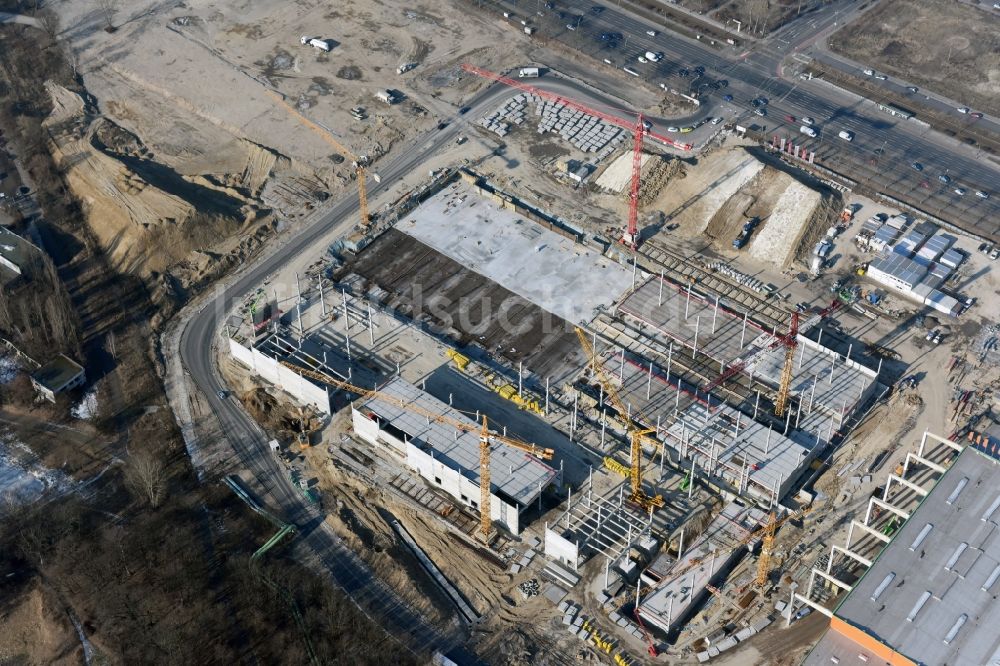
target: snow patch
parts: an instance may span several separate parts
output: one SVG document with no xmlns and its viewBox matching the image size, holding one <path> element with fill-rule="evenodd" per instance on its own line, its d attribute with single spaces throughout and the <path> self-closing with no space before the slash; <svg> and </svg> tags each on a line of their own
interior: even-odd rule
<svg viewBox="0 0 1000 666">
<path fill-rule="evenodd" d="M 7 384 L 15 379 L 19 371 L 19 367 L 15 358 L 11 355 L 0 353 L 0 384 Z"/>
<path fill-rule="evenodd" d="M 96 388 L 92 388 L 84 394 L 80 402 L 71 408 L 71 413 L 74 418 L 85 420 L 89 420 L 97 414 L 98 404 L 96 392 Z"/>
</svg>

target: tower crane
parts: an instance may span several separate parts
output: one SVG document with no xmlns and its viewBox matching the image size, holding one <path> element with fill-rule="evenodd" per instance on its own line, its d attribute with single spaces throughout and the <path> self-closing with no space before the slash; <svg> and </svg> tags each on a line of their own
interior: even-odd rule
<svg viewBox="0 0 1000 666">
<path fill-rule="evenodd" d="M 648 136 L 662 143 L 685 150 L 692 149 L 692 144 L 682 144 L 666 136 L 652 132 L 650 125 L 639 112 L 633 121 L 594 109 L 572 99 L 536 87 L 485 69 L 467 63 L 462 65 L 463 70 L 470 73 L 569 107 L 595 117 L 632 133 L 633 137 L 633 152 L 628 222 L 620 241 L 631 249 L 636 249 L 639 243 L 638 228 L 638 203 L 641 169 L 641 152 L 644 138 Z"/>
<path fill-rule="evenodd" d="M 267 90 L 268 94 L 274 98 L 287 112 L 296 118 L 304 125 L 318 134 L 343 157 L 351 161 L 356 173 L 358 187 L 360 216 L 362 228 L 366 228 L 370 223 L 370 218 L 366 187 L 367 168 L 370 164 L 367 156 L 357 156 L 337 140 L 328 129 L 311 120 L 285 101 L 281 95 L 273 91 Z"/>
<path fill-rule="evenodd" d="M 447 425 L 463 432 L 474 432 L 479 434 L 480 472 L 479 482 L 481 493 L 479 509 L 480 515 L 481 535 L 485 541 L 489 541 L 492 528 L 491 516 L 490 447 L 492 443 L 500 443 L 525 452 L 543 460 L 551 460 L 554 454 L 553 450 L 494 433 L 489 430 L 486 416 L 482 415 L 482 425 L 471 424 L 425 409 L 399 398 L 373 390 L 366 389 L 333 377 L 326 373 L 315 369 L 304 368 L 282 360 L 281 364 L 304 376 L 337 389 L 358 395 L 363 400 L 373 399 L 425 417 L 430 420 Z"/>
<path fill-rule="evenodd" d="M 794 351 L 798 344 L 797 338 L 800 330 L 809 330 L 841 305 L 841 301 L 835 300 L 827 307 L 814 314 L 800 325 L 799 312 L 792 312 L 789 332 L 780 336 L 772 335 L 765 335 L 760 343 L 752 343 L 750 351 L 732 363 L 717 377 L 701 387 L 702 392 L 709 392 L 720 386 L 728 380 L 748 367 L 754 366 L 772 350 L 780 346 L 785 347 L 785 354 L 774 411 L 776 416 L 783 416 L 788 406 L 794 361 Z"/>
<path fill-rule="evenodd" d="M 642 478 L 641 459 L 643 442 L 648 441 L 656 445 L 663 445 L 647 436 L 656 429 L 642 429 L 632 421 L 628 410 L 615 387 L 604 372 L 594 350 L 582 329 L 576 327 L 576 333 L 592 367 L 593 376 L 598 380 L 617 411 L 625 423 L 630 441 L 630 500 L 647 510 L 661 507 L 665 504 L 661 495 L 649 495 L 642 488 Z"/>
</svg>

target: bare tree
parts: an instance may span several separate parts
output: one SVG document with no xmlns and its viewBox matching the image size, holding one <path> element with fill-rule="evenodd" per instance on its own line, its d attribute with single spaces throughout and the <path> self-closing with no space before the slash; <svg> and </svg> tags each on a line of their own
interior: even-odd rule
<svg viewBox="0 0 1000 666">
<path fill-rule="evenodd" d="M 116 28 L 114 24 L 114 17 L 119 5 L 120 0 L 96 0 L 97 7 L 103 16 L 106 24 L 105 30 L 108 32 L 113 32 Z"/>
<path fill-rule="evenodd" d="M 60 29 L 58 16 L 52 9 L 44 8 L 36 12 L 36 17 L 43 31 L 55 42 Z"/>
<path fill-rule="evenodd" d="M 146 500 L 152 508 L 157 507 L 163 499 L 166 488 L 166 478 L 165 467 L 162 461 L 150 452 L 140 451 L 130 455 L 125 468 L 125 478 L 128 488 L 135 494 Z"/>
</svg>

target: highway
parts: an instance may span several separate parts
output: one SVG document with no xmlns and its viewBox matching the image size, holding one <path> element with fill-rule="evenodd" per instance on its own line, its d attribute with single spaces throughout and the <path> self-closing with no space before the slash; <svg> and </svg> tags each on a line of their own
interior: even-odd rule
<svg viewBox="0 0 1000 666">
<path fill-rule="evenodd" d="M 720 50 L 663 30 L 663 26 L 644 21 L 612 5 L 592 2 L 572 11 L 564 0 L 538 17 L 533 1 L 498 0 L 491 6 L 513 12 L 511 30 L 516 30 L 520 24 L 516 18 L 519 11 L 538 27 L 537 34 L 553 38 L 600 61 L 607 59 L 618 68 L 627 65 L 640 73 L 642 78 L 657 87 L 661 82 L 678 89 L 692 86 L 693 78 L 679 76 L 680 70 L 703 66 L 707 72 L 695 86 L 725 79 L 729 86 L 715 90 L 704 88 L 699 118 L 717 115 L 759 125 L 767 134 L 792 139 L 814 152 L 819 163 L 976 234 L 1000 240 L 1000 191 L 994 191 L 1000 181 L 1000 169 L 972 148 L 958 144 L 915 120 L 903 120 L 877 110 L 872 103 L 822 81 L 790 80 L 780 76 L 787 55 L 794 62 L 795 52 L 852 17 L 859 10 L 857 2 L 813 13 L 805 24 L 792 23 L 776 33 L 776 40 Z M 798 132 L 803 116 L 815 119 L 818 135 L 814 140 Z M 759 95 L 769 99 L 765 118 L 754 115 L 749 102 Z M 648 50 L 665 54 L 659 62 L 642 64 L 636 59 Z M 710 125 L 706 125 L 698 132 L 677 137 L 697 142 Z M 840 130 L 852 131 L 855 139 L 850 142 L 837 138 Z M 621 33 L 622 39 L 601 40 L 604 33 Z M 988 200 L 976 196 L 977 189 L 989 193 Z M 621 73 L 622 85 L 626 86 L 630 75 Z M 954 192 L 959 186 L 967 190 L 963 197 Z M 645 33 L 649 29 L 660 31 L 654 38 Z M 590 11 L 592 5 L 604 8 L 598 14 Z M 557 11 L 577 19 L 559 18 Z M 938 179 L 942 174 L 951 181 L 946 184 Z M 724 102 L 723 95 L 732 95 L 732 102 Z M 921 172 L 911 165 L 920 163 Z M 485 2 L 482 11 L 491 11 Z"/>
<path fill-rule="evenodd" d="M 266 506 L 272 513 L 299 528 L 294 547 L 298 558 L 328 572 L 332 581 L 350 595 L 362 608 L 411 649 L 418 652 L 436 649 L 444 651 L 465 642 L 464 632 L 456 625 L 436 628 L 375 577 L 367 566 L 323 521 L 323 515 L 290 480 L 287 473 L 270 452 L 266 435 L 233 397 L 219 398 L 219 392 L 227 389 L 214 368 L 212 342 L 219 334 L 226 313 L 272 274 L 302 252 L 317 252 L 332 235 L 349 232 L 357 219 L 358 202 L 356 189 L 334 203 L 320 218 L 288 239 L 284 244 L 239 275 L 235 281 L 214 294 L 189 321 L 180 336 L 180 359 L 191 380 L 203 393 L 237 457 L 232 470 L 245 472 L 257 482 L 253 487 L 262 490 Z M 377 163 L 381 183 L 368 182 L 368 191 L 371 198 L 407 174 L 419 169 L 432 155 L 464 133 L 475 120 L 499 100 L 513 93 L 506 87 L 493 84 L 468 101 L 469 113 L 455 117 L 445 128 L 424 135 L 399 148 L 390 161 Z M 605 108 L 614 107 L 614 103 L 568 80 L 553 78 L 539 81 L 539 87 Z"/>
</svg>

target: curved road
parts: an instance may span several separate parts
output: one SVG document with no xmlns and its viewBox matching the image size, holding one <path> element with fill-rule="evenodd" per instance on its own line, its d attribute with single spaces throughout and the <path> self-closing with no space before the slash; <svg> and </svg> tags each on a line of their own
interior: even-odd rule
<svg viewBox="0 0 1000 666">
<path fill-rule="evenodd" d="M 446 650 L 465 641 L 464 632 L 456 626 L 435 627 L 375 577 L 365 563 L 345 545 L 323 521 L 323 515 L 291 482 L 287 474 L 270 452 L 266 435 L 234 399 L 219 397 L 218 392 L 226 389 L 213 364 L 212 343 L 228 311 L 262 283 L 266 277 L 303 252 L 315 251 L 323 239 L 333 233 L 350 231 L 356 219 L 358 204 L 356 191 L 352 191 L 334 204 L 315 222 L 295 234 L 288 242 L 241 274 L 234 282 L 221 290 L 190 319 L 181 334 L 180 351 L 182 364 L 219 419 L 220 427 L 239 458 L 238 468 L 250 473 L 263 491 L 270 510 L 284 520 L 297 526 L 301 537 L 295 540 L 296 557 L 328 571 L 335 584 L 343 589 L 367 612 L 414 651 Z M 382 183 L 369 183 L 368 193 L 373 197 L 389 185 L 417 169 L 443 146 L 451 143 L 466 127 L 500 98 L 513 94 L 507 87 L 492 85 L 480 92 L 470 101 L 467 115 L 456 116 L 447 127 L 424 135 L 404 146 L 392 160 L 378 165 Z M 607 108 L 621 106 L 569 80 L 549 78 L 533 81 L 538 87 Z"/>
</svg>

